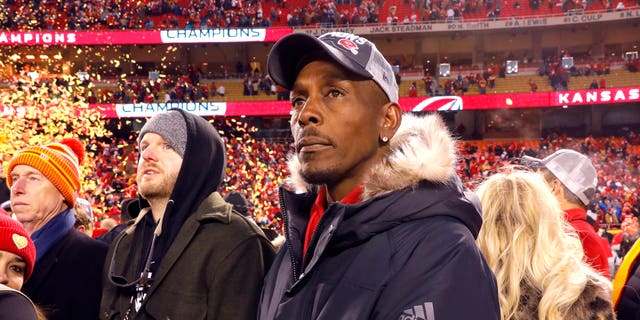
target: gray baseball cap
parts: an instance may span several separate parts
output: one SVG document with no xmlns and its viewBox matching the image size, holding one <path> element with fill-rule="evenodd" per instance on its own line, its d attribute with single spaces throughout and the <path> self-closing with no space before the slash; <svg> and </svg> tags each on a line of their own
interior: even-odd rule
<svg viewBox="0 0 640 320">
<path fill-rule="evenodd" d="M 568 149 L 561 149 L 542 159 L 526 156 L 522 156 L 521 163 L 525 165 L 538 168 L 546 168 L 566 187 L 586 205 L 590 203 L 591 198 L 595 193 L 597 185 L 597 171 L 588 157 L 578 152 Z"/>
<path fill-rule="evenodd" d="M 364 77 L 374 80 L 387 96 L 391 102 L 398 102 L 398 88 L 392 67 L 378 50 L 374 44 L 365 38 L 353 34 L 341 32 L 330 32 L 317 37 L 304 33 L 294 33 L 281 38 L 272 48 L 268 57 L 267 66 L 270 77 L 278 84 L 288 89 L 292 88 L 298 74 L 304 66 L 300 64 L 303 58 L 312 53 L 324 53 L 336 63 L 353 72 Z"/>
</svg>

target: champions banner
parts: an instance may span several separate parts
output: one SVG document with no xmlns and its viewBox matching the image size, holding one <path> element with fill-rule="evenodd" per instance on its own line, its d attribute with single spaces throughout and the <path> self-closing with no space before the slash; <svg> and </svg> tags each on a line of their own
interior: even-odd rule
<svg viewBox="0 0 640 320">
<path fill-rule="evenodd" d="M 585 106 L 599 104 L 609 104 L 640 103 L 640 86 L 634 87 L 605 89 L 531 93 L 454 96 L 400 98 L 399 103 L 405 112 L 421 112 L 501 109 L 518 108 L 561 108 Z M 87 105 L 91 109 L 97 110 L 104 118 L 137 118 L 150 117 L 157 113 L 176 108 L 185 110 L 206 117 L 270 116 L 278 116 L 289 117 L 291 109 L 290 103 L 286 101 L 256 101 L 252 102 L 207 102 L 185 103 L 147 103 L 125 104 L 97 104 Z M 0 117 L 11 116 L 22 116 L 26 110 L 24 106 L 0 105 Z M 43 108 L 51 108 L 56 106 L 43 106 Z"/>
<path fill-rule="evenodd" d="M 48 45 L 129 45 L 195 43 L 218 43 L 241 42 L 274 42 L 292 32 L 292 28 L 218 28 L 212 29 L 171 30 L 153 31 L 136 30 L 118 31 L 17 31 L 13 32 L 5 31 L 0 32 L 0 45 L 25 45 L 29 46 Z"/>
</svg>

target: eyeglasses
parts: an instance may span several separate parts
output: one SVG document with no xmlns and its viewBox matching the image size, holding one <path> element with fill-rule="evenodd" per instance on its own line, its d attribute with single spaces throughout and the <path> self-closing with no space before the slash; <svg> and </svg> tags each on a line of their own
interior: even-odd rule
<svg viewBox="0 0 640 320">
<path fill-rule="evenodd" d="M 120 275 L 116 275 L 114 269 L 115 261 L 121 240 L 124 238 L 124 235 L 118 237 L 115 244 L 113 254 L 111 257 L 109 268 L 108 275 L 109 280 L 112 285 L 123 288 L 128 288 L 137 285 L 145 286 L 149 284 L 152 278 L 152 273 L 150 272 L 150 268 L 153 256 L 156 241 L 157 237 L 156 233 L 154 232 L 148 256 L 145 263 L 145 266 L 139 277 L 135 280 L 129 282 L 125 276 Z"/>
</svg>

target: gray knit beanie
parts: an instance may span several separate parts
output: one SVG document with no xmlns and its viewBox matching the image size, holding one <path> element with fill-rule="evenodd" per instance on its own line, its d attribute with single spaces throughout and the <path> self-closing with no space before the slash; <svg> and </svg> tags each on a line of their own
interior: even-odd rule
<svg viewBox="0 0 640 320">
<path fill-rule="evenodd" d="M 140 142 L 145 134 L 150 132 L 155 133 L 163 137 L 180 155 L 183 159 L 186 148 L 187 138 L 187 129 L 186 122 L 183 116 L 180 112 L 170 110 L 170 111 L 157 114 L 149 119 L 142 128 L 138 137 L 138 142 Z"/>
</svg>

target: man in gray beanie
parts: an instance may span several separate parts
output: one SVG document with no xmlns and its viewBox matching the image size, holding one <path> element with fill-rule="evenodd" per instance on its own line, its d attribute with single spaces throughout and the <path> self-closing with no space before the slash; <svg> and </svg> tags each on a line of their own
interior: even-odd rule
<svg viewBox="0 0 640 320">
<path fill-rule="evenodd" d="M 223 180 L 226 166 L 226 154 L 223 141 L 213 126 L 203 118 L 182 110 L 176 109 L 153 116 L 143 127 L 138 138 L 140 155 L 136 179 L 138 187 L 138 205 L 128 207 L 141 208 L 139 213 L 132 213 L 136 218 L 125 231 L 119 234 L 112 242 L 105 266 L 106 276 L 101 305 L 100 319 L 231 319 L 255 319 L 263 278 L 275 255 L 274 249 L 257 226 L 235 212 L 216 190 Z"/>
</svg>

